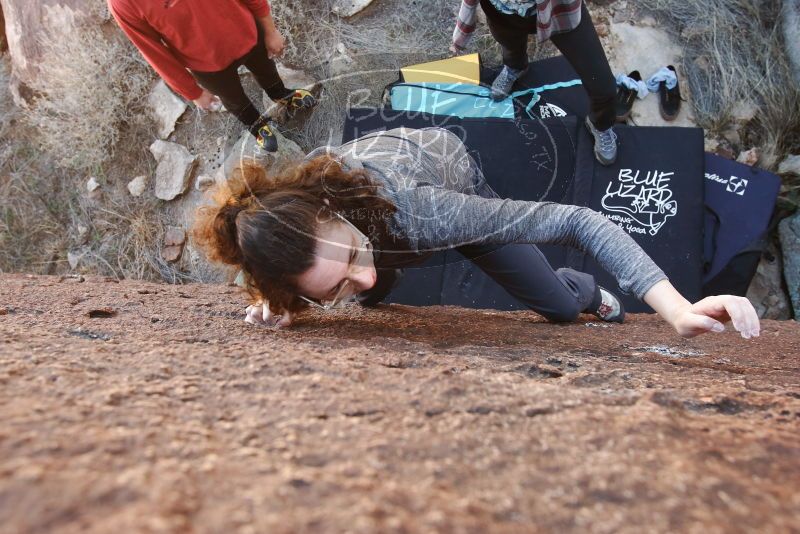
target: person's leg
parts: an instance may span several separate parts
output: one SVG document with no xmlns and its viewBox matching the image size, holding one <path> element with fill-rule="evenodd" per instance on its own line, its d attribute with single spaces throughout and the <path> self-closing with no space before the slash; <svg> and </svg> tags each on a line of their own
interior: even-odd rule
<svg viewBox="0 0 800 534">
<path fill-rule="evenodd" d="M 592 312 L 601 305 L 601 298 L 599 288 L 591 275 L 566 268 L 554 270 L 539 249 L 533 245 L 523 244 L 511 244 L 502 246 L 472 245 L 460 247 L 457 250 L 469 259 L 513 296 L 528 307 L 552 321 L 559 322 L 574 321 L 580 313 L 585 311 Z"/>
<path fill-rule="evenodd" d="M 487 17 L 487 21 L 491 34 L 501 46 L 504 65 L 516 70 L 523 70 L 527 68 L 528 64 L 527 47 L 528 39 L 531 29 L 526 26 L 526 21 L 522 17 L 500 13 L 489 0 L 481 0 L 480 4 Z M 535 30 L 535 21 L 533 27 Z"/>
<path fill-rule="evenodd" d="M 550 39 L 573 67 L 579 76 L 590 98 L 591 106 L 590 120 L 598 131 L 607 130 L 613 126 L 615 119 L 615 113 L 616 83 L 607 58 L 594 26 L 589 12 L 584 1 L 581 12 L 581 23 L 571 31 L 554 35 Z"/>
<path fill-rule="evenodd" d="M 290 90 L 286 88 L 277 70 L 275 62 L 269 58 L 263 37 L 263 33 L 259 27 L 257 44 L 241 61 L 253 75 L 258 83 L 271 99 L 275 101 L 286 98 L 292 94 Z"/>
<path fill-rule="evenodd" d="M 252 133 L 257 129 L 260 118 L 260 113 L 244 92 L 237 70 L 237 63 L 220 72 L 203 72 L 191 71 L 199 85 L 219 97 L 226 109 L 230 112 Z"/>
</svg>

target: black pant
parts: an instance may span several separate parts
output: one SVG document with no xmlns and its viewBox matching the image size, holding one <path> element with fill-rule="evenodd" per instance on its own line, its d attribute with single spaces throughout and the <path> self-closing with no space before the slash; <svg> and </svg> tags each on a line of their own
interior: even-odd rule
<svg viewBox="0 0 800 534">
<path fill-rule="evenodd" d="M 290 92 L 285 86 L 277 71 L 274 61 L 268 57 L 263 34 L 259 26 L 257 43 L 252 50 L 223 70 L 216 72 L 205 72 L 191 71 L 201 87 L 218 96 L 226 108 L 255 135 L 258 129 L 263 123 L 260 112 L 247 96 L 242 86 L 238 71 L 239 65 L 245 65 L 252 73 L 259 84 L 273 101 L 287 97 Z"/>
<path fill-rule="evenodd" d="M 590 98 L 591 106 L 590 120 L 600 130 L 605 130 L 613 126 L 615 119 L 616 82 L 584 1 L 581 10 L 581 22 L 576 28 L 568 32 L 553 35 L 550 39 L 577 72 Z M 481 0 L 481 6 L 486 14 L 489 27 L 493 36 L 502 47 L 503 63 L 509 67 L 519 70 L 526 69 L 528 64 L 527 49 L 528 36 L 536 33 L 537 24 L 536 17 L 525 17 L 501 13 L 487 0 Z"/>
<path fill-rule="evenodd" d="M 599 306 L 601 297 L 593 276 L 567 268 L 554 270 L 541 252 L 536 246 L 528 244 L 509 244 L 500 246 L 494 245 L 470 245 L 457 248 L 458 252 L 469 259 L 510 294 L 522 303 L 551 321 L 564 322 L 574 321 L 581 312 L 596 310 Z"/>
</svg>

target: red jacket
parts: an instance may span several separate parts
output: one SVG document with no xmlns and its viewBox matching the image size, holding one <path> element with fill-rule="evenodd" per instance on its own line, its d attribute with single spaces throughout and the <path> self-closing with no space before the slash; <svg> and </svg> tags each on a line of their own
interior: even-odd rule
<svg viewBox="0 0 800 534">
<path fill-rule="evenodd" d="M 108 0 L 110 10 L 122 29 L 150 64 L 173 90 L 190 100 L 198 98 L 203 92 L 187 69 L 203 72 L 216 72 L 224 69 L 251 50 L 257 42 L 256 18 L 266 17 L 271 11 L 267 0 Z"/>
</svg>

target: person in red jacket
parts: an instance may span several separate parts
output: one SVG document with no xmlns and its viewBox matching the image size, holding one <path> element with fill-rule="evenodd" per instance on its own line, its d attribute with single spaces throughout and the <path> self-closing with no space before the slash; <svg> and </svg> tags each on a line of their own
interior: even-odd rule
<svg viewBox="0 0 800 534">
<path fill-rule="evenodd" d="M 290 112 L 314 106 L 317 102 L 311 93 L 302 89 L 287 89 L 279 76 L 273 58 L 281 57 L 285 48 L 284 39 L 275 26 L 267 0 L 108 0 L 110 11 L 123 31 L 165 82 L 176 92 L 205 110 L 213 109 L 221 103 L 242 122 L 255 137 L 259 146 L 268 151 L 277 151 L 277 140 L 268 123 L 245 93 L 238 75 L 239 65 L 247 67 L 272 100 L 286 106 Z"/>
</svg>

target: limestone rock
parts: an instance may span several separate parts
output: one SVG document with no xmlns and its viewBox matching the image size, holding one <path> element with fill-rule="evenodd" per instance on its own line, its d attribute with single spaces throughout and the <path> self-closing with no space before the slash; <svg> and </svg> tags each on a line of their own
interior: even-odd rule
<svg viewBox="0 0 800 534">
<path fill-rule="evenodd" d="M 800 85 L 800 0 L 784 0 L 783 4 L 782 19 L 782 26 L 787 56 L 789 59 L 796 82 Z"/>
<path fill-rule="evenodd" d="M 294 69 L 286 66 L 280 63 L 276 63 L 277 70 L 286 87 L 293 89 L 302 88 L 311 91 L 320 83 L 303 70 Z"/>
<path fill-rule="evenodd" d="M 783 288 L 783 280 L 782 263 L 779 250 L 771 243 L 759 263 L 756 273 L 751 282 L 746 295 L 753 305 L 761 319 L 787 320 L 791 318 L 791 303 Z"/>
<path fill-rule="evenodd" d="M 711 138 L 706 138 L 704 141 L 704 149 L 706 152 L 715 153 L 719 149 L 720 143 L 719 139 Z"/>
<path fill-rule="evenodd" d="M 158 135 L 160 139 L 166 139 L 174 131 L 176 122 L 181 117 L 188 107 L 185 101 L 173 93 L 163 80 L 159 80 L 154 86 L 148 97 L 148 105 L 156 123 Z"/>
<path fill-rule="evenodd" d="M 336 45 L 334 53 L 329 57 L 329 73 L 331 77 L 343 76 L 350 73 L 355 62 L 348 52 L 344 44 L 340 42 Z"/>
<path fill-rule="evenodd" d="M 163 259 L 168 262 L 176 262 L 181 258 L 186 238 L 186 233 L 183 228 L 174 226 L 168 226 L 164 236 L 164 246 L 161 252 Z"/>
<path fill-rule="evenodd" d="M 157 162 L 155 192 L 157 198 L 164 200 L 172 200 L 186 191 L 197 163 L 197 157 L 193 155 L 183 146 L 175 143 L 157 140 L 150 146 L 150 150 Z"/>
<path fill-rule="evenodd" d="M 737 158 L 737 162 L 745 164 L 750 166 L 754 166 L 759 160 L 760 156 L 760 152 L 758 148 L 754 147 L 746 151 L 741 152 Z"/>
<path fill-rule="evenodd" d="M 752 120 L 758 114 L 759 109 L 752 101 L 739 100 L 734 106 L 731 112 L 734 119 L 741 124 L 745 124 Z"/>
<path fill-rule="evenodd" d="M 733 125 L 727 128 L 723 133 L 723 137 L 733 145 L 740 145 L 742 142 L 738 127 L 739 126 Z"/>
<path fill-rule="evenodd" d="M 789 290 L 792 305 L 794 310 L 795 318 L 800 318 L 800 211 L 792 216 L 783 220 L 779 225 L 779 234 L 783 256 L 785 281 Z"/>
<path fill-rule="evenodd" d="M 184 229 L 180 227 L 173 226 L 169 226 L 165 232 L 164 241 L 165 246 L 180 246 L 184 244 L 186 239 L 186 233 Z"/>
<path fill-rule="evenodd" d="M 88 179 L 86 184 L 86 188 L 89 193 L 94 193 L 100 188 L 100 184 L 96 178 L 96 177 L 93 176 Z"/>
<path fill-rule="evenodd" d="M 74 31 L 76 22 L 94 19 L 102 20 L 97 15 L 97 10 L 93 10 L 90 2 L 83 0 L 0 0 L 5 21 L 6 36 L 12 68 L 12 74 L 9 87 L 16 104 L 25 107 L 34 94 L 30 87 L 38 85 L 41 75 L 39 67 L 44 42 L 49 38 L 49 32 L 54 30 L 64 32 Z"/>
<path fill-rule="evenodd" d="M 161 253 L 163 259 L 168 262 L 172 263 L 177 262 L 181 258 L 183 250 L 182 246 L 173 245 L 175 246 L 166 246 L 162 248 Z"/>
<path fill-rule="evenodd" d="M 726 139 L 721 139 L 718 143 L 714 151 L 714 153 L 718 155 L 727 159 L 734 159 L 735 155 L 733 148 L 730 142 Z"/>
<path fill-rule="evenodd" d="M 196 184 L 196 189 L 199 191 L 204 191 L 212 187 L 215 183 L 215 177 L 205 174 L 198 176 Z"/>
<path fill-rule="evenodd" d="M 132 180 L 127 184 L 127 188 L 130 194 L 135 197 L 139 197 L 145 192 L 147 185 L 147 177 L 143 175 L 137 177 Z"/>
<path fill-rule="evenodd" d="M 90 248 L 86 246 L 83 246 L 76 249 L 69 250 L 67 253 L 68 264 L 72 270 L 76 270 L 78 267 L 82 258 L 88 253 L 90 252 Z"/>
<path fill-rule="evenodd" d="M 375 0 L 334 0 L 331 10 L 338 16 L 346 18 L 350 17 L 360 12 L 370 5 Z"/>
<path fill-rule="evenodd" d="M 791 155 L 781 162 L 778 169 L 778 173 L 783 174 L 794 174 L 800 176 L 800 155 Z"/>
<path fill-rule="evenodd" d="M 257 146 L 252 135 L 247 132 L 243 132 L 226 157 L 224 163 L 219 169 L 217 181 L 223 181 L 230 176 L 234 169 L 246 161 L 255 162 L 265 167 L 270 167 L 276 163 L 280 163 L 302 159 L 305 154 L 301 147 L 291 140 L 282 135 L 279 129 L 272 127 L 278 141 L 278 150 L 274 153 L 266 153 Z"/>
</svg>

